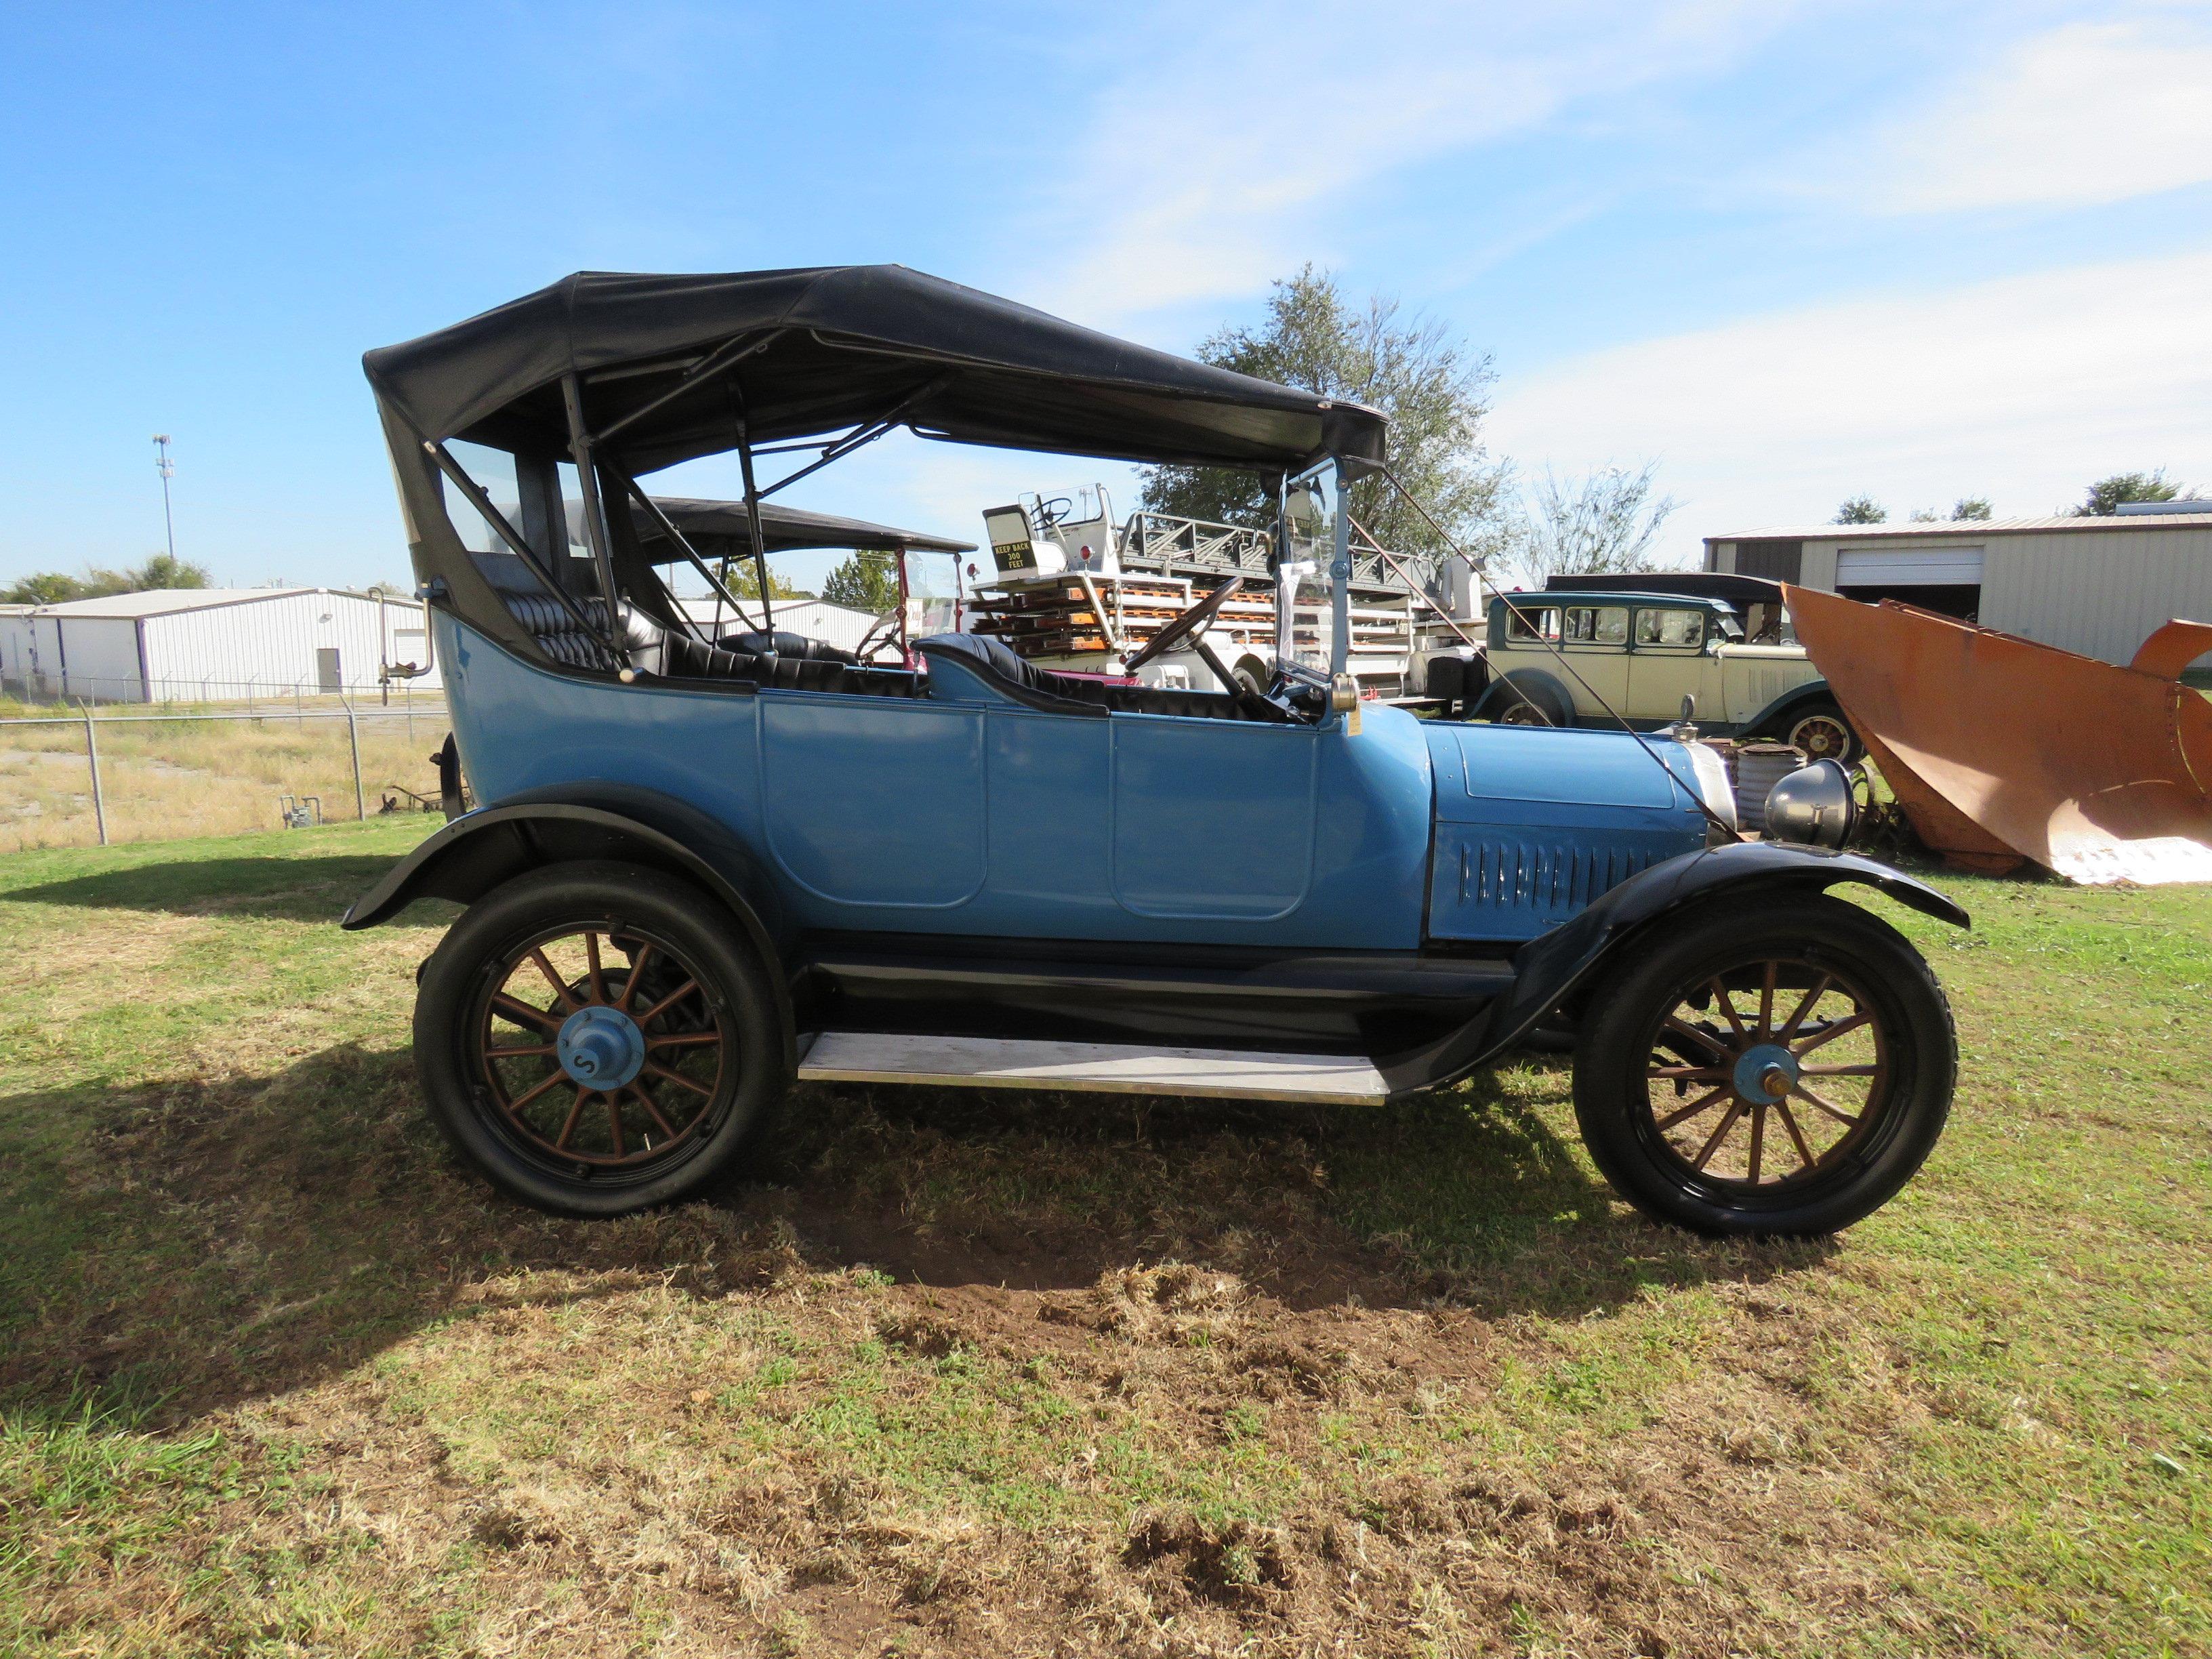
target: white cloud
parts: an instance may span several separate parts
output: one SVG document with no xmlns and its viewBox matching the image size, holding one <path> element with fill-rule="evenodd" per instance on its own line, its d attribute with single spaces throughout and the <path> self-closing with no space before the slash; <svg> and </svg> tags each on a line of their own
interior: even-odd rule
<svg viewBox="0 0 2212 1659">
<path fill-rule="evenodd" d="M 2212 181 L 2212 36 L 2169 15 L 2134 21 L 2067 26 L 2026 40 L 1986 71 L 1968 77 L 1933 107 L 1877 132 L 1864 153 L 1826 165 L 1832 189 L 1877 212 L 1913 214 L 2027 206 L 2082 207 L 2160 193 Z"/>
<path fill-rule="evenodd" d="M 1742 0 L 1691 0 L 1667 6 L 1586 3 L 1537 9 L 1440 3 L 1401 9 L 1385 22 L 1348 0 L 1309 0 L 1204 15 L 1190 6 L 1170 7 L 1144 24 L 1117 12 L 1115 33 L 1127 65 L 1103 74 L 1089 100 L 1040 100 L 1042 114 L 1073 107 L 1082 123 L 1068 150 L 1048 167 L 1054 199 L 1024 226 L 1036 275 L 1019 288 L 1054 309 L 1104 325 L 1175 305 L 1251 293 L 1313 252 L 1360 187 L 1395 170 L 1539 128 L 1581 106 L 1719 69 L 1786 21 L 1792 7 Z M 1482 231 L 1457 222 L 1438 229 L 1449 240 Z"/>
<path fill-rule="evenodd" d="M 2088 480 L 2113 471 L 2166 465 L 2188 483 L 2212 485 L 2212 248 L 2184 255 L 2077 266 L 1927 293 L 1879 295 L 1785 312 L 1591 354 L 1504 386 L 1491 432 L 1496 446 L 1528 468 L 1661 461 L 1660 486 L 1685 503 L 1666 535 L 1675 553 L 1688 556 L 1701 536 L 1764 524 L 1823 521 L 1844 496 L 1868 491 L 1901 519 L 1914 506 L 1947 508 L 1960 495 L 1988 495 L 2001 516 L 2046 514 L 2079 495 Z"/>
</svg>

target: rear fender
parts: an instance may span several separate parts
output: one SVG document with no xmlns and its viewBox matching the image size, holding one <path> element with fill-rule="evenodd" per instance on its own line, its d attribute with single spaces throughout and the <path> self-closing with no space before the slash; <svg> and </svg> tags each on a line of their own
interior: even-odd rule
<svg viewBox="0 0 2212 1659">
<path fill-rule="evenodd" d="M 752 855 L 733 835 L 697 809 L 652 790 L 600 783 L 525 792 L 453 820 L 408 855 L 348 910 L 340 925 L 348 929 L 364 929 L 388 921 L 418 898 L 435 897 L 468 904 L 517 876 L 568 862 L 609 860 L 636 864 L 691 882 L 721 901 L 769 971 L 787 1043 L 793 1027 L 788 979 L 790 933 Z"/>
<path fill-rule="evenodd" d="M 1908 907 L 1954 926 L 1970 927 L 1968 913 L 1937 890 L 1887 865 L 1856 854 L 1771 842 L 1741 842 L 1680 855 L 1621 882 L 1565 924 L 1521 948 L 1514 956 L 1515 985 L 1459 1031 L 1422 1049 L 1382 1060 L 1379 1066 L 1395 1096 L 1455 1082 L 1522 1038 L 1571 994 L 1596 978 L 1648 928 L 1691 905 L 1724 893 L 1731 902 L 1820 892 L 1840 884 L 1870 885 Z"/>
</svg>

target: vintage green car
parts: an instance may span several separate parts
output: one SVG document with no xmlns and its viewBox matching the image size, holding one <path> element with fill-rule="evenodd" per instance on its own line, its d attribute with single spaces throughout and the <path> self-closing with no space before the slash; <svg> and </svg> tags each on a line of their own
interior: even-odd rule
<svg viewBox="0 0 2212 1659">
<path fill-rule="evenodd" d="M 1692 699 L 1696 724 L 1707 734 L 1786 741 L 1814 760 L 1830 758 L 1849 764 L 1863 748 L 1832 693 L 1800 645 L 1747 641 L 1736 608 L 1721 599 L 1676 594 L 1575 590 L 1501 594 L 1491 602 L 1486 651 L 1492 682 L 1468 717 L 1510 724 L 1613 726 L 1617 716 L 1641 728 L 1658 728 L 1680 719 L 1685 698 Z"/>
</svg>

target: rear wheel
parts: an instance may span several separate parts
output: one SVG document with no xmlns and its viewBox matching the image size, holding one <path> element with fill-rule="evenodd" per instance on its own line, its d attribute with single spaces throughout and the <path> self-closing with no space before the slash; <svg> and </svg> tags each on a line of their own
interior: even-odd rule
<svg viewBox="0 0 2212 1659">
<path fill-rule="evenodd" d="M 1695 919 L 1623 965 L 1594 995 L 1574 1068 L 1577 1115 L 1593 1158 L 1621 1195 L 1656 1218 L 1711 1234 L 1824 1234 L 1852 1224 L 1888 1200 L 1917 1170 L 1942 1133 L 1955 1081 L 1956 1045 L 1948 1006 L 1925 961 L 1894 929 L 1857 906 L 1824 896 Z"/>
<path fill-rule="evenodd" d="M 433 1115 L 451 1142 L 497 1187 L 536 1207 L 572 1215 L 612 1216 L 690 1197 L 731 1168 L 787 1086 L 782 1032 L 770 981 L 728 914 L 696 887 L 635 866 L 579 863 L 518 878 L 470 907 L 425 966 L 417 994 L 415 1054 Z"/>
</svg>

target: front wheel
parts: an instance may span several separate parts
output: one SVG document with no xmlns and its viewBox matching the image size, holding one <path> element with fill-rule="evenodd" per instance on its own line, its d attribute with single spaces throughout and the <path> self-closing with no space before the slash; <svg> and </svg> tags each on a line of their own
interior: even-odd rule
<svg viewBox="0 0 2212 1659">
<path fill-rule="evenodd" d="M 416 1064 L 434 1118 L 449 1139 L 491 1182 L 522 1201 L 559 1214 L 614 1217 L 695 1195 L 730 1168 L 773 1109 L 787 1085 L 784 1035 L 770 981 L 727 914 L 698 889 L 650 870 L 614 864 L 574 864 L 517 878 L 473 904 L 448 933 L 421 974 L 415 1025 Z"/>
<path fill-rule="evenodd" d="M 1823 895 L 1694 917 L 1619 967 L 1593 997 L 1574 1066 L 1577 1117 L 1593 1158 L 1620 1194 L 1655 1218 L 1710 1234 L 1820 1235 L 1850 1226 L 1886 1203 L 1918 1169 L 1941 1135 L 1955 1083 L 1956 1042 L 1948 1006 L 1926 962 L 1897 931 L 1858 906 Z"/>
<path fill-rule="evenodd" d="M 1850 726 L 1838 708 L 1821 705 L 1792 719 L 1785 733 L 1785 741 L 1807 757 L 1808 763 L 1830 758 L 1847 766 L 1857 759 L 1863 748 Z"/>
</svg>

